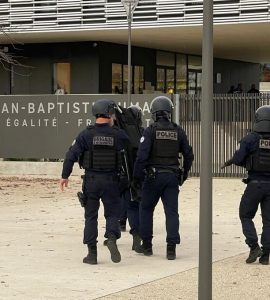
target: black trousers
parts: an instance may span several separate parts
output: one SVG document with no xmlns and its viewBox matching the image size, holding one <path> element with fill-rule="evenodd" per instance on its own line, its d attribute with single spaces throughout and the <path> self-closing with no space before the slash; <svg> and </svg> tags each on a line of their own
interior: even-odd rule
<svg viewBox="0 0 270 300">
<path fill-rule="evenodd" d="M 247 186 L 243 195 L 240 203 L 239 214 L 242 225 L 243 234 L 245 235 L 246 239 L 246 244 L 251 247 L 258 243 L 258 238 L 255 226 L 253 220 L 255 216 L 258 209 L 259 203 L 261 207 L 261 212 L 263 227 L 262 229 L 261 242 L 263 249 L 270 252 L 270 183 L 264 182 L 263 183 L 250 181 Z"/>
<path fill-rule="evenodd" d="M 130 227 L 130 234 L 138 233 L 139 235 L 139 211 L 140 203 L 139 203 L 135 201 L 131 201 L 131 196 L 130 191 L 131 190 L 127 189 L 122 193 L 121 197 L 122 199 L 122 204 L 124 201 L 126 210 L 127 217 Z"/>
<path fill-rule="evenodd" d="M 85 219 L 84 238 L 83 243 L 91 246 L 96 245 L 97 241 L 98 233 L 98 212 L 100 205 L 100 198 L 103 203 L 104 209 L 104 216 L 106 220 L 106 229 L 104 238 L 113 237 L 117 239 L 120 238 L 121 234 L 118 221 L 121 202 L 119 191 L 119 185 L 118 178 L 114 175 L 109 175 L 103 174 L 101 175 L 87 175 L 84 180 L 84 192 L 87 198 L 87 202 L 85 208 Z"/>
<path fill-rule="evenodd" d="M 153 235 L 153 216 L 154 210 L 160 198 L 162 199 L 165 214 L 166 218 L 166 229 L 167 233 L 166 242 L 169 244 L 180 244 L 179 225 L 178 202 L 178 196 L 179 192 L 178 181 L 177 175 L 173 173 L 158 173 L 154 179 L 146 178 L 143 185 L 142 194 L 142 201 L 140 207 L 140 232 L 141 238 L 145 241 L 152 241 Z"/>
</svg>

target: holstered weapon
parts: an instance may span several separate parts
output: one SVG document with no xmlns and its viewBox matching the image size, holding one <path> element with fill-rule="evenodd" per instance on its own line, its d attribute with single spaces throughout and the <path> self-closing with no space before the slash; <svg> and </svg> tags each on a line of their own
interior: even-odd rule
<svg viewBox="0 0 270 300">
<path fill-rule="evenodd" d="M 77 192 L 77 196 L 82 207 L 85 207 L 87 202 L 87 198 L 85 194 L 84 195 L 85 185 L 85 176 L 83 175 L 80 177 L 83 179 L 82 188 L 82 193 L 81 191 Z"/>
<path fill-rule="evenodd" d="M 86 205 L 87 199 L 85 195 L 84 196 L 83 192 L 79 192 L 78 191 L 77 196 L 82 207 L 85 207 Z"/>
<path fill-rule="evenodd" d="M 184 173 L 183 169 L 179 168 L 177 173 L 178 177 L 178 182 L 179 186 L 182 186 L 184 182 Z"/>
</svg>

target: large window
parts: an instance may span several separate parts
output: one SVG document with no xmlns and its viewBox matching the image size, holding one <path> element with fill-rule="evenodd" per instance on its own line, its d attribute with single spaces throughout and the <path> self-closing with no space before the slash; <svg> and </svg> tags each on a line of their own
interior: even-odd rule
<svg viewBox="0 0 270 300">
<path fill-rule="evenodd" d="M 187 92 L 187 59 L 186 55 L 178 54 L 177 53 L 176 64 L 176 93 L 182 93 L 186 94 Z"/>
<path fill-rule="evenodd" d="M 69 94 L 70 92 L 70 63 L 55 63 L 53 73 L 54 71 L 53 78 L 53 85 L 54 93 L 61 94 Z"/>
<path fill-rule="evenodd" d="M 202 86 L 201 87 L 202 81 L 202 58 L 198 56 L 188 56 L 188 94 L 201 94 L 201 90 Z"/>
<path fill-rule="evenodd" d="M 112 66 L 112 93 L 114 94 L 123 93 L 127 93 L 128 79 L 128 65 L 125 65 L 113 63 Z M 132 66 L 131 69 L 131 90 L 133 94 L 138 94 L 143 92 L 144 86 L 144 67 L 142 66 Z"/>
<path fill-rule="evenodd" d="M 168 93 L 172 91 L 175 92 L 175 54 L 173 53 L 162 51 L 157 51 L 156 58 L 157 71 L 156 76 L 157 81 L 156 84 L 156 90 L 161 92 L 164 93 Z"/>
<path fill-rule="evenodd" d="M 134 93 L 137 94 L 141 94 L 143 93 L 144 85 L 144 67 L 142 66 L 135 66 L 134 71 Z"/>
<path fill-rule="evenodd" d="M 122 85 L 122 77 L 123 79 L 122 72 L 122 65 L 120 64 L 112 64 L 112 93 L 117 94 L 122 93 L 123 88 Z"/>
</svg>

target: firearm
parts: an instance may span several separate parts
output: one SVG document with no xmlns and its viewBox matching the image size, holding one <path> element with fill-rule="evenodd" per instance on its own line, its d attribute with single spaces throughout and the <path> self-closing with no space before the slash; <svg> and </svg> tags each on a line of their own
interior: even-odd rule
<svg viewBox="0 0 270 300">
<path fill-rule="evenodd" d="M 229 166 L 233 164 L 233 162 L 232 158 L 226 161 L 225 162 L 221 167 L 221 169 L 225 169 L 224 168 Z"/>
<path fill-rule="evenodd" d="M 84 192 L 79 192 L 78 191 L 77 196 L 82 207 L 85 207 L 86 206 L 87 198 L 83 193 Z"/>
<path fill-rule="evenodd" d="M 121 150 L 122 162 L 123 160 L 124 166 L 124 170 L 126 174 L 129 184 L 130 182 L 131 177 L 130 179 L 129 167 L 128 164 L 125 150 Z"/>
<path fill-rule="evenodd" d="M 179 186 L 182 186 L 185 180 L 184 179 L 184 172 L 182 168 L 179 168 L 177 172 L 178 178 L 178 182 Z"/>
<path fill-rule="evenodd" d="M 129 171 L 129 167 L 127 159 L 125 150 L 121 150 L 122 159 L 124 164 L 124 168 L 126 175 L 128 183 L 129 187 L 131 183 L 131 177 Z M 141 188 L 137 188 L 131 187 L 130 188 L 131 201 L 141 201 Z"/>
</svg>

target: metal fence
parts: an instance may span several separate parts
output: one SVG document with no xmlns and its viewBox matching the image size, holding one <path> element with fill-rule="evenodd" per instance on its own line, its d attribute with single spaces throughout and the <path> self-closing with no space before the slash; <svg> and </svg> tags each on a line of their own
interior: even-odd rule
<svg viewBox="0 0 270 300">
<path fill-rule="evenodd" d="M 90 110 L 93 102 L 104 97 L 104 95 L 12 95 L 10 96 L 0 96 L 0 110 L 1 114 L 0 123 L 1 130 L 0 135 L 1 144 L 0 151 L 0 158 L 43 158 L 58 159 L 63 157 L 71 142 L 78 133 L 91 121 Z M 253 95 L 249 94 L 215 94 L 213 100 L 214 115 L 213 120 L 213 162 L 212 167 L 214 176 L 240 177 L 245 174 L 245 170 L 239 167 L 231 166 L 223 170 L 220 169 L 221 165 L 233 155 L 241 138 L 247 134 L 253 127 L 255 111 L 260 105 L 270 105 L 270 94 Z M 180 95 L 176 113 L 181 125 L 185 130 L 194 151 L 195 159 L 191 171 L 191 176 L 200 176 L 201 130 L 201 97 L 196 95 Z M 143 108 L 144 126 L 148 126 L 151 120 L 150 105 L 154 95 L 132 95 L 132 104 L 138 104 Z M 126 95 L 105 95 L 125 107 L 126 103 Z"/>
<path fill-rule="evenodd" d="M 270 105 L 270 94 L 262 94 L 258 95 L 252 94 L 214 94 L 213 107 L 214 112 L 213 121 L 213 143 L 212 147 L 213 155 L 213 165 L 212 163 L 213 176 L 219 177 L 241 177 L 245 175 L 245 169 L 234 165 L 221 170 L 222 164 L 231 157 L 238 146 L 238 142 L 253 128 L 254 119 L 254 115 L 257 108 L 262 105 Z M 188 136 L 190 142 L 193 147 L 195 159 L 191 171 L 191 176 L 199 176 L 200 172 L 201 131 L 201 122 L 200 118 L 201 108 L 201 97 L 196 95 L 180 95 L 180 124 L 185 130 Z"/>
</svg>

